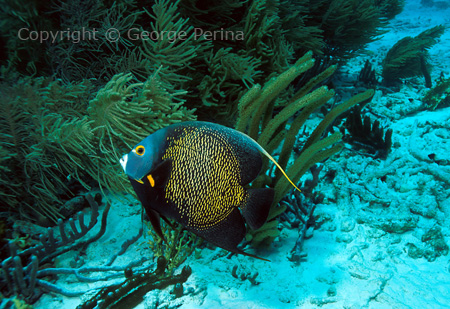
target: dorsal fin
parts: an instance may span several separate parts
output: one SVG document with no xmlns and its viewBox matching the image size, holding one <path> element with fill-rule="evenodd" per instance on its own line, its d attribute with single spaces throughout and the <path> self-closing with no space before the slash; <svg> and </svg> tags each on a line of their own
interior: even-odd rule
<svg viewBox="0 0 450 309">
<path fill-rule="evenodd" d="M 260 145 L 254 139 L 242 132 L 238 131 L 236 131 L 242 134 L 252 141 L 252 142 L 257 149 L 263 154 L 271 161 L 275 164 L 277 168 L 281 171 L 285 178 L 291 183 L 294 188 L 300 192 L 302 191 L 293 183 L 293 182 L 287 175 L 285 171 L 283 169 L 269 153 Z"/>
</svg>

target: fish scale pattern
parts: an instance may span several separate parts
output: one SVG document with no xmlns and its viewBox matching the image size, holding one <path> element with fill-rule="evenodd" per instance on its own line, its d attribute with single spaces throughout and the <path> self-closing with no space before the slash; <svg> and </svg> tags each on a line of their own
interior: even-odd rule
<svg viewBox="0 0 450 309">
<path fill-rule="evenodd" d="M 222 132 L 219 130 L 206 127 L 180 127 L 175 130 L 179 131 L 168 137 L 168 146 L 161 160 L 172 159 L 172 172 L 165 189 L 165 198 L 173 203 L 179 212 L 186 226 L 198 230 L 206 230 L 222 222 L 235 208 L 245 204 L 248 194 L 242 185 L 240 173 L 241 167 L 238 158 Z"/>
</svg>

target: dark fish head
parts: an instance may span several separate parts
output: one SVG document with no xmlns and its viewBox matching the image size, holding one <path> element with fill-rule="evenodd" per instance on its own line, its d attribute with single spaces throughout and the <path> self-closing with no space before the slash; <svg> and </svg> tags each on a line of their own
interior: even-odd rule
<svg viewBox="0 0 450 309">
<path fill-rule="evenodd" d="M 129 153 L 124 155 L 120 160 L 120 162 L 126 174 L 131 178 L 141 183 L 143 183 L 141 179 L 149 173 L 159 162 L 159 160 L 165 138 L 165 130 L 162 129 L 155 132 L 144 139 L 133 148 Z"/>
</svg>

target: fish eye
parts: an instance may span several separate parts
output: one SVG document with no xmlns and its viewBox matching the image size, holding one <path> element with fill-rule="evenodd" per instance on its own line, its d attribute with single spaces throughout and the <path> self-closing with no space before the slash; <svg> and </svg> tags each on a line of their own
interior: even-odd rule
<svg viewBox="0 0 450 309">
<path fill-rule="evenodd" d="M 142 156 L 144 155 L 145 151 L 145 147 L 141 145 L 140 145 L 136 147 L 134 151 L 137 155 Z"/>
</svg>

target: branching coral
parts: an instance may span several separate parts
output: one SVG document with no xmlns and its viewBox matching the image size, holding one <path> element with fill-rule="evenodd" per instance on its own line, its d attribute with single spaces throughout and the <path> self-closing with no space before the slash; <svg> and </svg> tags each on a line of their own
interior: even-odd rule
<svg viewBox="0 0 450 309">
<path fill-rule="evenodd" d="M 292 45 L 295 55 L 299 55 L 303 52 L 311 50 L 317 55 L 322 55 L 325 45 L 323 38 L 323 31 L 319 25 L 314 24 L 314 17 L 310 15 L 312 5 L 310 5 L 309 1 L 298 1 L 294 2 L 287 0 L 280 0 L 278 8 L 281 19 L 281 28 L 283 29 L 283 33 L 287 43 Z"/>
<path fill-rule="evenodd" d="M 402 12 L 403 9 L 405 4 L 405 0 L 376 0 L 375 3 L 377 7 L 379 7 L 382 13 L 386 18 L 391 19 L 395 17 L 397 15 Z"/>
<path fill-rule="evenodd" d="M 167 270 L 168 274 L 172 274 L 174 270 L 184 262 L 187 258 L 202 241 L 202 239 L 184 229 L 184 226 L 178 225 L 174 228 L 168 226 L 164 222 L 161 227 L 165 238 L 164 242 L 156 233 L 152 227 L 148 223 L 149 229 L 148 233 L 152 238 L 148 243 L 152 251 L 155 258 L 164 257 L 167 261 Z"/>
<path fill-rule="evenodd" d="M 200 96 L 204 106 L 218 106 L 218 103 L 225 100 L 230 108 L 236 108 L 235 103 L 245 89 L 243 86 L 250 87 L 254 84 L 256 78 L 262 72 L 257 69 L 261 63 L 258 59 L 248 56 L 243 56 L 232 52 L 231 48 L 221 48 L 216 52 L 211 54 L 206 60 L 208 67 L 209 75 L 205 76 L 199 86 Z"/>
<path fill-rule="evenodd" d="M 289 255 L 288 259 L 294 263 L 298 263 L 305 259 L 308 253 L 303 252 L 303 246 L 304 242 L 307 238 L 307 230 L 315 226 L 315 221 L 314 212 L 317 205 L 315 201 L 308 201 L 303 194 L 295 190 L 292 195 L 288 194 L 281 202 L 286 208 L 286 212 L 283 213 L 284 217 L 282 222 L 291 221 L 285 219 L 290 217 L 288 216 L 293 214 L 294 218 L 291 222 L 291 228 L 299 227 L 299 235 L 294 246 Z M 314 178 L 318 177 L 320 169 L 312 170 Z M 312 191 L 313 188 L 309 187 L 311 191 L 311 198 L 321 199 L 317 195 L 313 196 Z"/>
<path fill-rule="evenodd" d="M 15 71 L 25 74 L 51 74 L 49 69 L 46 51 L 46 45 L 39 42 L 39 40 L 27 40 L 28 31 L 32 29 L 36 29 L 48 31 L 53 29 L 53 21 L 50 17 L 51 6 L 51 2 L 45 2 L 21 0 L 5 0 L 1 2 L 2 10 L 0 10 L 0 35 L 5 44 L 2 48 L 7 59 L 1 59 L 0 61 L 6 60 L 8 67 L 13 67 Z"/>
<path fill-rule="evenodd" d="M 93 0 L 83 1 L 60 1 L 56 7 L 59 17 L 60 23 L 53 33 L 61 33 L 61 29 L 70 29 L 70 36 L 53 43 L 48 52 L 52 56 L 51 66 L 54 73 L 65 81 L 79 81 L 83 79 L 95 78 L 95 83 L 101 85 L 115 74 L 120 73 L 117 69 L 123 61 L 132 56 L 132 50 L 136 48 L 130 41 L 126 33 L 129 29 L 134 28 L 139 17 L 144 11 L 137 10 L 131 2 L 123 1 L 117 2 L 109 6 L 102 1 Z M 117 37 L 108 36 L 113 28 Z M 148 64 L 143 62 L 135 62 L 135 66 Z M 141 71 L 144 67 L 137 67 Z"/>
<path fill-rule="evenodd" d="M 243 31 L 246 50 L 252 51 L 252 55 L 257 59 L 261 59 L 262 65 L 266 66 L 269 72 L 280 72 L 286 69 L 291 59 L 293 50 L 290 50 L 290 46 L 286 44 L 283 38 L 278 31 L 281 26 L 281 19 L 279 15 L 279 5 L 278 1 L 269 1 L 262 0 L 251 2 L 247 14 Z M 275 55 L 279 61 L 273 61 Z"/>
<path fill-rule="evenodd" d="M 392 142 L 392 129 L 387 129 L 386 132 L 377 119 L 372 124 L 369 116 L 362 117 L 360 108 L 355 107 L 347 117 L 344 126 L 350 134 L 345 136 L 344 135 L 344 140 L 352 144 L 358 149 L 364 149 L 367 154 L 376 158 L 386 159 L 387 156 L 391 150 Z"/>
<path fill-rule="evenodd" d="M 165 73 L 171 82 L 181 82 L 186 81 L 186 77 L 182 73 L 185 69 L 190 67 L 190 64 L 197 55 L 201 47 L 202 39 L 194 37 L 194 28 L 188 24 L 188 20 L 181 17 L 177 10 L 178 2 L 172 3 L 167 0 L 159 0 L 152 7 L 152 13 L 146 11 L 153 21 L 150 25 L 152 32 L 158 34 L 157 40 L 144 40 L 142 46 L 142 52 L 145 57 L 149 59 L 152 65 L 157 67 L 162 66 L 168 69 Z"/>
<path fill-rule="evenodd" d="M 54 287 L 51 284 L 38 278 L 43 277 L 49 274 L 48 269 L 43 271 L 38 269 L 39 265 L 50 262 L 56 257 L 64 253 L 77 248 L 83 250 L 91 243 L 95 241 L 104 234 L 110 205 L 108 204 L 102 214 L 101 227 L 96 235 L 88 239 L 81 240 L 96 224 L 99 213 L 98 209 L 99 205 L 94 200 L 93 196 L 87 195 L 86 197 L 91 207 L 90 219 L 86 226 L 84 219 L 84 213 L 81 212 L 77 214 L 77 223 L 71 218 L 68 222 L 64 223 L 61 219 L 58 224 L 59 237 L 56 237 L 53 229 L 49 228 L 46 235 L 40 235 L 40 244 L 34 246 L 24 250 L 19 250 L 13 241 L 9 242 L 10 256 L 2 261 L 2 281 L 6 282 L 2 292 L 6 295 L 14 295 L 23 297 L 29 302 L 34 302 L 41 294 L 35 289 L 37 286 L 44 287 Z M 28 265 L 23 267 L 22 261 L 27 261 Z"/>
<path fill-rule="evenodd" d="M 129 262 L 125 265 L 111 265 L 117 256 L 124 253 L 130 245 L 142 235 L 142 230 L 134 237 L 124 242 L 119 252 L 113 255 L 105 265 L 72 267 L 68 268 L 54 268 L 49 266 L 54 259 L 62 254 L 72 250 L 79 250 L 80 254 L 75 257 L 82 255 L 88 245 L 99 239 L 105 233 L 110 204 L 106 205 L 101 218 L 101 227 L 96 234 L 86 239 L 86 235 L 96 225 L 99 206 L 91 195 L 86 196 L 91 206 L 90 220 L 85 225 L 84 214 L 79 213 L 76 220 L 71 219 L 64 223 L 59 221 L 57 230 L 49 229 L 45 235 L 41 235 L 39 244 L 22 251 L 17 248 L 12 241 L 9 245 L 11 256 L 2 261 L 1 281 L 5 283 L 2 287 L 2 295 L 19 297 L 29 303 L 33 303 L 41 296 L 43 291 L 59 294 L 70 297 L 79 296 L 100 289 L 96 296 L 87 301 L 84 305 L 95 303 L 101 308 L 108 303 L 118 303 L 122 304 L 133 302 L 140 293 L 131 293 L 136 290 L 145 291 L 157 288 L 161 289 L 170 284 L 185 282 L 190 273 L 186 266 L 178 276 L 171 273 L 166 273 L 167 262 L 162 256 L 158 261 L 158 271 L 151 273 L 147 270 L 154 265 L 146 263 L 147 259 L 143 258 Z M 96 282 L 105 281 L 105 283 L 93 289 L 68 289 L 48 281 L 48 276 L 74 276 L 78 282 Z M 110 281 L 125 275 L 126 279 L 120 284 Z M 109 293 L 114 293 L 114 297 L 110 297 Z M 40 267 L 45 263 L 47 267 Z"/>
<path fill-rule="evenodd" d="M 377 1 L 345 1 L 339 0 L 303 1 L 270 0 L 240 1 L 236 0 L 204 2 L 199 0 L 180 1 L 158 0 L 147 3 L 136 1 L 71 1 L 63 0 L 51 6 L 30 1 L 18 6 L 11 1 L 6 1 L 4 13 L 6 21 L 19 17 L 21 25 L 2 28 L 8 41 L 8 70 L 23 73 L 27 71 L 46 76 L 54 75 L 66 82 L 77 82 L 91 78 L 96 87 L 101 87 L 116 74 L 132 72 L 141 83 L 162 65 L 161 74 L 175 89 L 188 91 L 188 107 L 200 108 L 204 119 L 220 110 L 221 120 L 227 121 L 225 113 L 235 109 L 234 103 L 243 95 L 242 85 L 251 87 L 253 82 L 263 84 L 289 67 L 294 59 L 309 50 L 337 61 L 343 61 L 373 40 L 384 26 L 383 15 L 387 8 L 395 7 L 397 13 L 401 5 L 399 0 Z M 24 23 L 36 30 L 52 31 L 62 37 L 49 44 L 38 44 L 34 46 L 35 41 L 19 40 L 16 32 Z M 117 37 L 109 37 L 108 29 L 116 29 Z M 217 65 L 221 54 L 225 55 L 221 64 Z M 237 72 L 241 77 L 234 76 L 233 71 Z M 196 99 L 198 93 L 202 99 Z"/>
<path fill-rule="evenodd" d="M 170 285 L 181 284 L 187 281 L 192 272 L 191 268 L 187 266 L 182 269 L 181 273 L 177 275 L 173 275 L 170 273 L 166 273 L 167 261 L 164 257 L 159 257 L 157 263 L 157 267 L 153 273 L 148 272 L 135 274 L 125 271 L 127 278 L 122 284 L 115 284 L 104 288 L 93 297 L 76 308 L 81 309 L 96 308 L 100 309 L 115 308 L 132 308 L 139 304 L 143 299 L 143 296 L 148 292 L 154 289 L 162 289 Z"/>
<path fill-rule="evenodd" d="M 375 71 L 372 67 L 371 63 L 367 59 L 364 66 L 361 70 L 358 76 L 357 83 L 359 85 L 365 86 L 367 88 L 374 88 L 378 84 L 378 80 L 377 80 Z"/>
</svg>

